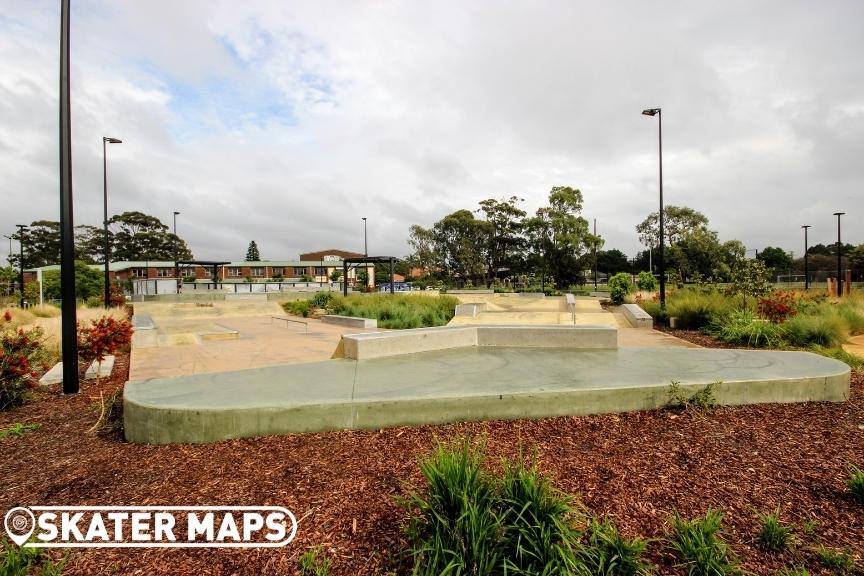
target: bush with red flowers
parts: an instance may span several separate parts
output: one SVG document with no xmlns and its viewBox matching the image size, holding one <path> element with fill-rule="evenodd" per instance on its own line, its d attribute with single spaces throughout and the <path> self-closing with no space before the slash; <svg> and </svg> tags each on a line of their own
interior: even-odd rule
<svg viewBox="0 0 864 576">
<path fill-rule="evenodd" d="M 26 331 L 22 329 L 5 332 L 0 337 L 0 411 L 17 407 L 25 403 L 27 391 L 36 386 L 38 373 L 34 366 L 41 356 L 42 348 L 41 340 L 43 333 L 39 327 Z"/>
<path fill-rule="evenodd" d="M 107 355 L 113 354 L 122 347 L 128 345 L 131 341 L 133 330 L 131 323 L 127 320 L 117 320 L 109 316 L 105 316 L 97 320 L 92 320 L 89 327 L 78 325 L 78 340 L 79 356 L 86 361 L 96 361 L 101 363 Z"/>
<path fill-rule="evenodd" d="M 782 323 L 796 314 L 797 297 L 795 293 L 786 291 L 779 290 L 773 292 L 766 297 L 758 300 L 758 312 L 761 317 L 775 323 Z"/>
</svg>

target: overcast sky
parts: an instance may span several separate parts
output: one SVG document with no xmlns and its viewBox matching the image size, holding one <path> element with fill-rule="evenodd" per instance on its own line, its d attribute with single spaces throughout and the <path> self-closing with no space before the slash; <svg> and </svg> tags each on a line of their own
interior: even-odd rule
<svg viewBox="0 0 864 576">
<path fill-rule="evenodd" d="M 802 224 L 810 224 L 810 244 L 836 241 L 836 211 L 844 211 L 844 241 L 864 244 L 864 1 L 844 1 L 485 1 L 358 1 L 72 0 L 72 110 L 75 223 L 100 225 L 102 208 L 102 135 L 124 140 L 109 148 L 109 213 L 139 209 L 168 223 L 178 210 L 178 231 L 201 259 L 243 259 L 249 240 L 257 240 L 263 259 L 291 259 L 301 252 L 330 248 L 363 251 L 363 216 L 368 217 L 370 254 L 405 255 L 410 224 L 429 225 L 454 209 L 476 209 L 478 200 L 518 195 L 532 213 L 555 185 L 574 186 L 585 194 L 584 217 L 596 220 L 607 245 L 633 256 L 640 247 L 634 227 L 658 205 L 657 120 L 639 114 L 644 107 L 663 107 L 664 200 L 702 210 L 722 239 L 740 238 L 750 249 L 774 245 L 802 254 Z M 9 235 L 17 223 L 59 218 L 58 117 L 59 1 L 0 0 L 0 232 Z"/>
</svg>

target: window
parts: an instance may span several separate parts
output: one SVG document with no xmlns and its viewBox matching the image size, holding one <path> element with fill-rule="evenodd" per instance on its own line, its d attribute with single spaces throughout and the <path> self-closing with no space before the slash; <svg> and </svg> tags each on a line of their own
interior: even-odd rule
<svg viewBox="0 0 864 576">
<path fill-rule="evenodd" d="M 302 276 L 306 274 L 306 268 L 304 267 L 294 267 L 294 276 L 298 277 Z"/>
<path fill-rule="evenodd" d="M 276 267 L 272 268 L 272 276 L 284 276 L 284 268 L 282 267 Z"/>
<path fill-rule="evenodd" d="M 132 268 L 130 271 L 130 275 L 133 277 L 143 278 L 147 277 L 147 269 L 145 268 Z"/>
<path fill-rule="evenodd" d="M 265 268 L 263 267 L 251 267 L 250 270 L 250 275 L 253 277 L 263 277 L 265 274 Z"/>
<path fill-rule="evenodd" d="M 208 278 L 212 277 L 212 273 L 210 268 L 207 268 L 205 267 L 200 269 L 203 271 L 203 277 Z"/>
<path fill-rule="evenodd" d="M 156 276 L 159 278 L 173 277 L 173 269 L 171 268 L 158 268 L 156 271 Z"/>
<path fill-rule="evenodd" d="M 327 274 L 327 268 L 325 267 L 316 267 L 315 272 L 316 276 L 326 276 Z"/>
<path fill-rule="evenodd" d="M 229 267 L 228 270 L 228 276 L 231 277 L 240 277 L 242 272 L 242 269 L 238 267 Z"/>
</svg>

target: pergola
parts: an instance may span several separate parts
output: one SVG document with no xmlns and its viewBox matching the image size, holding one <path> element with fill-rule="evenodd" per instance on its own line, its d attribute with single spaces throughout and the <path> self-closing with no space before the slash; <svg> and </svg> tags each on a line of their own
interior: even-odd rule
<svg viewBox="0 0 864 576">
<path fill-rule="evenodd" d="M 197 260 L 193 260 L 191 261 L 178 261 L 177 264 L 178 268 L 181 266 L 186 265 L 207 267 L 211 267 L 211 276 L 213 280 L 213 287 L 216 288 L 218 283 L 218 271 L 220 267 L 230 264 L 230 262 L 209 261 Z"/>
<path fill-rule="evenodd" d="M 394 294 L 394 274 L 395 262 L 399 259 L 392 256 L 367 256 L 356 258 L 348 258 L 343 260 L 343 295 L 347 296 L 348 290 L 348 275 L 349 265 L 370 264 L 385 263 L 389 262 L 390 268 L 390 293 Z M 351 266 L 352 269 L 358 266 Z"/>
</svg>

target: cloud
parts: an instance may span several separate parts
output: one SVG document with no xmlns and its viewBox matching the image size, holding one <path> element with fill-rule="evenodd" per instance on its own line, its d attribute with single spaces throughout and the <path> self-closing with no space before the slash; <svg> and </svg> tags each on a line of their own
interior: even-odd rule
<svg viewBox="0 0 864 576">
<path fill-rule="evenodd" d="M 801 1 L 694 3 L 590 2 L 423 3 L 353 2 L 112 1 L 86 0 L 73 6 L 73 153 L 77 223 L 99 224 L 102 207 L 102 135 L 124 139 L 108 150 L 110 211 L 141 210 L 170 222 L 172 211 L 179 210 L 178 228 L 199 258 L 242 259 L 249 240 L 256 239 L 265 258 L 289 258 L 319 248 L 362 249 L 362 216 L 368 217 L 371 253 L 405 255 L 408 226 L 427 225 L 460 208 L 475 209 L 480 199 L 521 196 L 530 212 L 540 206 L 553 185 L 582 188 L 587 219 L 596 218 L 607 245 L 632 254 L 640 249 L 634 227 L 657 206 L 657 120 L 639 114 L 644 107 L 663 107 L 665 202 L 691 206 L 706 214 L 722 239 L 739 238 L 752 248 L 773 245 L 798 250 L 801 224 L 810 224 L 812 242 L 831 242 L 835 233 L 833 211 L 845 211 L 851 224 L 862 214 L 864 122 L 862 39 L 856 24 L 864 20 L 864 5 L 851 0 L 817 4 Z M 15 223 L 57 217 L 57 53 L 59 16 L 57 2 L 0 2 L 0 171 L 4 176 L 0 230 L 11 231 Z M 849 242 L 864 243 L 864 230 L 853 225 L 845 228 Z"/>
</svg>

